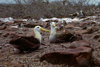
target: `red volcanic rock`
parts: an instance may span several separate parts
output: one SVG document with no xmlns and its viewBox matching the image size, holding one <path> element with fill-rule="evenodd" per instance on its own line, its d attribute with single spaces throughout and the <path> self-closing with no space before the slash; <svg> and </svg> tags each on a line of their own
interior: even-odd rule
<svg viewBox="0 0 100 67">
<path fill-rule="evenodd" d="M 99 27 L 92 27 L 86 30 L 89 31 L 86 33 L 90 34 L 95 32 L 99 30 Z"/>
<path fill-rule="evenodd" d="M 18 31 L 20 29 L 18 28 L 14 28 L 10 26 L 9 27 L 8 26 L 6 30 L 9 31 Z"/>
<path fill-rule="evenodd" d="M 4 25 L 4 23 L 2 22 L 0 22 L 0 26 Z"/>
<path fill-rule="evenodd" d="M 79 56 L 78 55 L 86 53 L 91 54 L 92 49 L 89 47 L 78 47 L 74 49 L 69 49 L 65 52 L 70 53 L 71 53 L 75 55 L 75 56 Z"/>
<path fill-rule="evenodd" d="M 77 64 L 75 57 L 73 54 L 65 52 L 51 52 L 53 53 L 48 53 L 42 56 L 40 59 L 41 62 L 45 60 L 50 63 L 53 64 L 62 64 L 75 65 Z"/>
<path fill-rule="evenodd" d="M 8 66 L 9 67 L 24 67 L 24 65 L 20 63 L 13 61 L 15 62 L 11 62 Z"/>
<path fill-rule="evenodd" d="M 12 22 L 8 22 L 4 24 L 7 26 L 9 26 L 15 23 Z"/>
<path fill-rule="evenodd" d="M 11 32 L 6 31 L 2 33 L 3 38 L 4 37 L 7 37 L 13 34 L 10 34 L 13 32 Z M 13 35 L 13 37 L 14 37 L 14 36 Z"/>
<path fill-rule="evenodd" d="M 86 27 L 91 26 L 97 24 L 93 22 L 91 22 L 87 21 L 89 22 L 81 23 L 78 25 L 81 27 Z"/>
<path fill-rule="evenodd" d="M 91 56 L 89 54 L 88 56 L 86 52 L 86 55 L 85 53 L 77 57 L 76 58 L 77 62 L 79 66 L 80 67 L 91 67 L 91 63 L 90 65 L 91 61 L 90 62 L 91 58 L 90 60 Z"/>
<path fill-rule="evenodd" d="M 24 22 L 23 19 L 14 19 L 14 23 L 20 23 Z"/>
<path fill-rule="evenodd" d="M 100 38 L 98 40 L 100 43 Z"/>
<path fill-rule="evenodd" d="M 90 43 L 86 41 L 82 40 L 78 41 L 75 41 L 70 44 L 70 48 L 74 48 L 81 47 L 90 47 Z"/>
<path fill-rule="evenodd" d="M 0 26 L 0 30 L 2 30 L 6 29 L 6 26 L 4 25 L 2 26 Z"/>
<path fill-rule="evenodd" d="M 99 50 L 93 51 L 92 56 L 93 59 L 92 59 L 94 63 L 96 66 L 100 66 L 100 52 L 99 54 L 100 48 Z"/>
<path fill-rule="evenodd" d="M 40 59 L 41 62 L 45 60 L 50 63 L 55 64 L 66 64 L 70 66 L 72 65 L 73 66 L 77 66 L 75 67 L 81 66 L 81 67 L 85 66 L 88 67 L 89 64 L 90 66 L 90 61 L 92 49 L 88 47 L 80 47 L 78 48 L 72 49 L 68 49 L 68 50 L 64 52 L 59 52 L 61 51 L 57 52 L 54 52 L 48 53 L 42 56 Z M 87 62 L 89 63 L 84 63 Z"/>
<path fill-rule="evenodd" d="M 9 43 L 11 44 L 16 48 L 20 50 L 20 52 L 24 52 L 24 51 L 28 52 L 33 51 L 39 48 L 40 47 L 40 43 L 39 40 L 38 40 L 32 36 L 16 36 L 16 38 L 12 39 Z"/>
<path fill-rule="evenodd" d="M 78 34 L 83 34 L 87 33 L 87 30 L 78 30 L 74 32 Z"/>
<path fill-rule="evenodd" d="M 9 33 L 5 33 L 4 32 L 3 37 L 8 37 L 9 35 Z"/>
<path fill-rule="evenodd" d="M 73 24 L 69 24 L 64 27 L 67 29 L 71 29 L 75 27 Z"/>
<path fill-rule="evenodd" d="M 97 34 L 93 36 L 93 40 L 94 39 L 99 42 L 100 42 L 100 34 Z"/>
</svg>

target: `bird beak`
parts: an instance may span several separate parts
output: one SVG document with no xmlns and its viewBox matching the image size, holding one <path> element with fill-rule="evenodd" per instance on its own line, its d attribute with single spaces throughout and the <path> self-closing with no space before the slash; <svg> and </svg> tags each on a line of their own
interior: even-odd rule
<svg viewBox="0 0 100 67">
<path fill-rule="evenodd" d="M 39 29 L 44 32 L 49 32 L 49 30 L 42 28 Z"/>
</svg>

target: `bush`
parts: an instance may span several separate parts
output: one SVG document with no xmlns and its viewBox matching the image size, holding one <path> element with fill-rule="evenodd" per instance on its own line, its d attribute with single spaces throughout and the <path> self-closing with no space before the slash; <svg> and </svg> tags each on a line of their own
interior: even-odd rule
<svg viewBox="0 0 100 67">
<path fill-rule="evenodd" d="M 33 0 L 25 1 L 25 4 L 22 4 L 20 1 L 20 0 L 17 2 L 17 0 L 16 0 L 17 4 L 0 4 L 0 17 L 8 17 L 10 16 L 16 18 L 31 18 L 40 19 L 41 17 L 44 18 L 59 17 L 69 17 L 70 14 L 76 12 L 80 12 L 78 11 L 83 10 L 84 13 L 86 13 L 86 15 L 94 15 L 96 12 L 96 10 L 100 11 L 100 7 L 99 7 L 100 5 L 96 6 L 94 5 L 88 5 L 90 4 L 86 2 L 86 0 L 85 1 L 81 0 L 78 1 L 80 2 L 75 3 L 77 2 L 73 2 L 73 0 L 71 1 L 67 0 L 61 1 L 49 2 L 51 3 L 47 2 L 43 2 L 42 0 L 41 1 L 37 0 L 38 1 Z"/>
</svg>

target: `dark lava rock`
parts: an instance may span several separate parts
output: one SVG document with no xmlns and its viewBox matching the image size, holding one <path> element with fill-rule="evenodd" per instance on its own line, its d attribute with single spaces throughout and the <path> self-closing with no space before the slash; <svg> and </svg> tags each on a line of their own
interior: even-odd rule
<svg viewBox="0 0 100 67">
<path fill-rule="evenodd" d="M 48 53 L 42 56 L 40 59 L 41 62 L 45 60 L 49 63 L 54 64 L 66 64 L 71 65 L 75 64 L 76 66 L 77 63 L 74 55 L 70 53 L 62 52 L 51 52 L 53 53 Z"/>
<path fill-rule="evenodd" d="M 64 52 L 58 51 L 60 52 L 54 52 L 48 53 L 43 55 L 40 59 L 41 62 L 45 60 L 50 63 L 55 64 L 66 64 L 70 66 L 82 67 L 87 66 L 85 67 L 90 67 L 89 64 L 90 66 L 90 62 L 92 49 L 88 47 L 78 47 L 80 48 L 70 49 L 69 49 Z M 88 63 L 87 64 L 87 62 L 88 62 Z"/>
<path fill-rule="evenodd" d="M 100 34 L 96 34 L 93 38 L 93 39 L 97 39 L 100 38 Z"/>
<path fill-rule="evenodd" d="M 0 26 L 4 25 L 4 23 L 2 22 L 0 22 Z"/>
<path fill-rule="evenodd" d="M 1 36 L 6 37 L 10 36 L 9 35 L 9 33 L 5 33 Z"/>
<path fill-rule="evenodd" d="M 76 41 L 82 40 L 82 38 L 83 40 L 82 35 L 78 34 L 73 34 L 74 36 L 70 38 L 71 42 Z"/>
<path fill-rule="evenodd" d="M 100 42 L 100 34 L 98 33 L 99 34 L 95 34 L 92 38 L 97 41 Z"/>
<path fill-rule="evenodd" d="M 0 49 L 2 49 L 2 46 L 0 46 Z"/>
<path fill-rule="evenodd" d="M 24 27 L 31 28 L 33 28 L 37 25 L 33 24 L 25 24 Z"/>
</svg>

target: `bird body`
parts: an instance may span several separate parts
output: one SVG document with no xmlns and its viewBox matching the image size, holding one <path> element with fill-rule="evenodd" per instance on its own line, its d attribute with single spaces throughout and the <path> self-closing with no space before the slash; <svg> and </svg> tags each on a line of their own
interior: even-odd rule
<svg viewBox="0 0 100 67">
<path fill-rule="evenodd" d="M 50 43 L 60 43 L 67 42 L 71 42 L 75 40 L 82 39 L 82 37 L 80 35 L 76 34 L 76 35 L 66 30 L 67 31 L 62 31 L 59 33 L 56 32 L 56 26 L 54 22 L 50 23 L 51 27 L 50 36 L 49 37 Z"/>
<path fill-rule="evenodd" d="M 50 41 L 55 42 L 56 36 L 56 28 L 52 26 L 54 25 L 51 25 L 51 30 L 49 38 Z"/>
<path fill-rule="evenodd" d="M 26 37 L 22 36 L 18 38 L 10 41 L 10 45 L 11 43 L 15 48 L 19 49 L 19 50 L 21 53 L 25 51 L 29 51 L 27 52 L 35 50 L 39 48 L 40 44 L 39 40 L 35 38 L 32 36 Z"/>
</svg>

